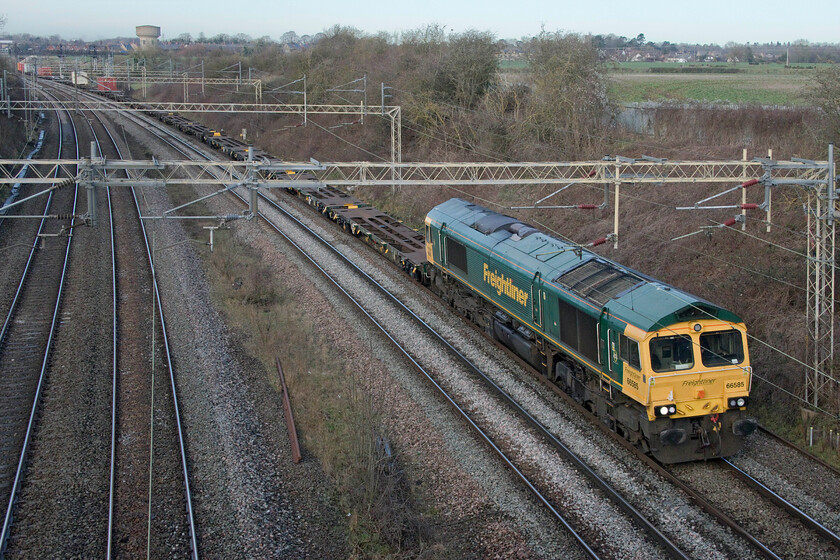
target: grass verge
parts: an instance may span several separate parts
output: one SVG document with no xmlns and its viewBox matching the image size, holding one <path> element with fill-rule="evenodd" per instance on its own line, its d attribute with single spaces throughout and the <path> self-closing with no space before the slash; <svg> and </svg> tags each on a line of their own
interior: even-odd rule
<svg viewBox="0 0 840 560">
<path fill-rule="evenodd" d="M 242 336 L 244 349 L 262 363 L 265 375 L 274 390 L 280 393 L 280 382 L 274 360 L 281 357 L 303 450 L 315 456 L 334 485 L 333 494 L 340 510 L 347 513 L 350 556 L 354 558 L 384 558 L 409 550 L 422 550 L 430 539 L 428 529 L 415 511 L 396 456 L 386 452 L 388 438 L 381 412 L 374 401 L 362 391 L 360 378 L 365 366 L 348 362 L 331 350 L 332 345 L 319 334 L 315 318 L 308 314 L 304 305 L 250 246 L 238 241 L 231 232 L 216 232 L 214 252 L 205 254 L 203 261 L 211 285 L 214 303 L 226 318 L 228 325 Z M 193 238 L 205 240 L 208 233 L 199 224 L 189 221 L 184 226 Z M 176 205 L 194 199 L 192 189 L 173 194 Z M 189 207 L 195 213 L 207 212 L 197 204 Z"/>
</svg>

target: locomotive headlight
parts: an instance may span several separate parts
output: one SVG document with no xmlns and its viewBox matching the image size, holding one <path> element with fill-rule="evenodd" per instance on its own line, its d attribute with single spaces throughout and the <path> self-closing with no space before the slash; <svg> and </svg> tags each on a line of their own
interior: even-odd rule
<svg viewBox="0 0 840 560">
<path fill-rule="evenodd" d="M 660 406 L 655 409 L 656 416 L 661 417 L 665 417 L 676 413 L 676 405 L 671 404 L 669 405 L 664 405 Z"/>
<path fill-rule="evenodd" d="M 739 408 L 744 407 L 747 403 L 747 398 L 743 397 L 739 397 L 737 398 L 729 398 L 728 401 L 729 408 Z"/>
</svg>

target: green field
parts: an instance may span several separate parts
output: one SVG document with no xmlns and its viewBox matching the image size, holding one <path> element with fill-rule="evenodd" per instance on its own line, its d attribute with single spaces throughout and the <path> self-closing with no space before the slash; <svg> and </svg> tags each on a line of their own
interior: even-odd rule
<svg viewBox="0 0 840 560">
<path fill-rule="evenodd" d="M 716 69 L 725 70 L 736 70 L 739 74 L 748 74 L 795 75 L 807 74 L 824 65 L 816 64 L 793 64 L 786 66 L 781 63 L 766 63 L 758 64 L 718 62 L 698 63 L 648 62 L 619 62 L 606 64 L 609 71 L 619 73 L 649 73 L 653 70 L 662 68 L 669 69 L 702 69 L 714 72 Z"/>
<path fill-rule="evenodd" d="M 710 74 L 706 75 L 684 74 L 609 74 L 609 92 L 612 99 L 618 102 L 664 101 L 778 105 L 808 105 L 807 92 L 810 81 L 808 75 L 740 74 Z"/>
<path fill-rule="evenodd" d="M 611 63 L 606 66 L 610 99 L 620 103 L 655 101 L 779 105 L 809 105 L 808 89 L 819 66 L 806 64 L 786 66 L 782 64 L 714 63 L 685 64 L 658 62 L 627 62 L 623 63 Z M 500 61 L 501 73 L 517 74 L 527 69 L 527 62 L 523 60 Z"/>
</svg>

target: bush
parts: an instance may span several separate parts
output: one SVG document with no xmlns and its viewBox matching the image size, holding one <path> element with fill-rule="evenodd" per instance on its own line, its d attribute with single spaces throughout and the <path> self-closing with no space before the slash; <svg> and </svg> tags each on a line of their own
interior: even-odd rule
<svg viewBox="0 0 840 560">
<path fill-rule="evenodd" d="M 840 67 L 833 66 L 816 71 L 815 82 L 810 92 L 813 101 L 825 114 L 826 118 L 824 122 L 822 131 L 828 142 L 840 143 Z"/>
</svg>

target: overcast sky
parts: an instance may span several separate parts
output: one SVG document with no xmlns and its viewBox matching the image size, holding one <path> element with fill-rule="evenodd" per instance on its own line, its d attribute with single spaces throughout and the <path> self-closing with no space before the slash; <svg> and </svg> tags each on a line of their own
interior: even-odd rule
<svg viewBox="0 0 840 560">
<path fill-rule="evenodd" d="M 519 38 L 538 34 L 540 29 L 634 37 L 643 32 L 649 41 L 704 43 L 791 41 L 806 39 L 812 42 L 840 42 L 840 0 L 806 0 L 797 2 L 769 0 L 645 0 L 629 2 L 614 0 L 405 0 L 396 2 L 331 0 L 304 1 L 230 0 L 177 1 L 167 0 L 112 1 L 96 0 L 8 0 L 0 10 L 7 18 L 5 34 L 26 33 L 44 36 L 57 34 L 63 38 L 92 40 L 122 36 L 134 36 L 135 26 L 145 24 L 161 26 L 163 38 L 173 38 L 183 33 L 212 35 L 244 33 L 255 38 L 267 35 L 276 40 L 284 32 L 292 30 L 300 35 L 317 33 L 338 24 L 370 33 L 381 31 L 393 33 L 436 23 L 456 32 L 472 29 L 492 32 L 499 38 Z"/>
</svg>

